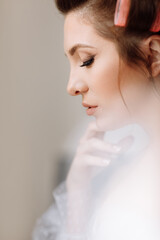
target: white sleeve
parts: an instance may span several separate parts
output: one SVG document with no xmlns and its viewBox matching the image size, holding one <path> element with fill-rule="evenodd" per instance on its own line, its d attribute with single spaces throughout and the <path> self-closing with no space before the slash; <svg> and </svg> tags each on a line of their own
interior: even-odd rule
<svg viewBox="0 0 160 240">
<path fill-rule="evenodd" d="M 83 218 L 83 222 L 82 224 L 82 219 L 76 218 L 75 220 L 75 216 L 80 216 L 75 213 L 81 208 L 81 205 L 83 208 L 84 199 L 83 197 L 81 198 L 80 196 L 84 196 L 83 191 L 76 191 L 73 195 L 72 207 L 68 210 L 67 208 L 68 196 L 66 189 L 65 181 L 57 187 L 53 193 L 53 195 L 55 202 L 49 208 L 42 216 L 40 219 L 38 219 L 34 230 L 32 236 L 32 240 L 87 240 L 86 232 L 88 220 L 89 220 L 88 217 Z M 75 232 L 73 231 L 69 233 L 68 230 L 68 219 L 73 227 L 72 229 L 78 229 L 79 224 L 81 225 L 81 229 Z M 86 190 L 85 192 L 85 202 L 88 197 L 88 193 L 86 196 Z"/>
</svg>

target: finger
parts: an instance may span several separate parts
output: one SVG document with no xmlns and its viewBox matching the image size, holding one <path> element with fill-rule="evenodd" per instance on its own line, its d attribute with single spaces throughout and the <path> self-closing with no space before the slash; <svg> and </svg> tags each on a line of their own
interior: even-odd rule
<svg viewBox="0 0 160 240">
<path fill-rule="evenodd" d="M 88 145 L 88 149 L 89 148 L 92 150 L 103 151 L 107 153 L 112 153 L 116 154 L 116 153 L 118 154 L 121 149 L 121 146 L 118 146 L 115 144 L 108 143 L 102 140 L 95 138 L 93 138 L 89 140 L 88 141 L 86 145 Z"/>
<path fill-rule="evenodd" d="M 99 154 L 101 153 L 106 154 L 106 156 L 110 154 L 117 154 L 121 151 L 121 147 L 114 144 L 108 143 L 102 140 L 95 138 L 93 138 L 86 141 L 81 142 L 81 143 L 78 148 L 77 151 L 78 155 L 80 153 L 93 153 L 98 152 Z"/>
<path fill-rule="evenodd" d="M 97 126 L 95 121 L 91 122 L 88 126 L 88 127 L 84 135 L 81 139 L 81 141 L 84 141 L 90 139 L 94 137 L 101 139 L 105 138 L 104 137 L 105 132 L 104 131 L 100 131 Z"/>
<path fill-rule="evenodd" d="M 85 164 L 87 164 L 89 166 L 94 166 L 105 167 L 109 165 L 111 161 L 111 159 L 107 158 L 103 158 L 95 156 L 87 155 L 85 155 L 84 158 Z"/>
</svg>

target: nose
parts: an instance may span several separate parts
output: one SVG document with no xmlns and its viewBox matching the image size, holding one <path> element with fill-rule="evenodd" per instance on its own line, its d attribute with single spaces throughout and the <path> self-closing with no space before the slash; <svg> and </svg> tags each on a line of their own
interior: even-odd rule
<svg viewBox="0 0 160 240">
<path fill-rule="evenodd" d="M 85 80 L 83 80 L 79 78 L 77 80 L 77 77 L 70 76 L 69 81 L 67 87 L 67 91 L 71 96 L 75 96 L 78 95 L 83 94 L 88 91 L 88 86 Z"/>
</svg>

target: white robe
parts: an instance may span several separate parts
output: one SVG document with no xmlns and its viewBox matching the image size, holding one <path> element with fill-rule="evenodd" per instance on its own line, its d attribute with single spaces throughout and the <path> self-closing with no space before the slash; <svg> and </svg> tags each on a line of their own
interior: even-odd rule
<svg viewBox="0 0 160 240">
<path fill-rule="evenodd" d="M 85 189 L 81 193 L 78 189 L 73 198 L 74 199 L 72 211 L 78 211 L 83 204 L 84 198 L 78 197 L 86 195 L 85 199 L 89 201 L 87 217 L 83 219 L 83 226 L 79 232 L 71 234 L 67 232 L 67 225 L 68 217 L 73 215 L 68 212 L 66 203 L 68 198 L 65 183 L 64 181 L 53 193 L 55 202 L 41 218 L 37 222 L 37 224 L 33 233 L 33 240 L 111 240 L 160 240 L 160 226 L 159 203 L 159 197 L 158 193 L 159 183 L 159 179 L 158 174 L 160 171 L 149 156 L 149 159 L 142 157 L 150 143 L 148 135 L 145 132 L 140 126 L 133 124 L 117 130 L 106 133 L 104 140 L 116 143 L 120 139 L 128 135 L 134 136 L 135 141 L 128 151 L 124 154 L 120 155 L 119 158 L 114 161 L 97 176 L 96 176 L 91 184 L 90 192 L 86 193 Z M 73 219 L 73 226 L 77 226 L 82 219 Z M 72 219 L 70 219 L 70 223 L 72 223 Z"/>
</svg>

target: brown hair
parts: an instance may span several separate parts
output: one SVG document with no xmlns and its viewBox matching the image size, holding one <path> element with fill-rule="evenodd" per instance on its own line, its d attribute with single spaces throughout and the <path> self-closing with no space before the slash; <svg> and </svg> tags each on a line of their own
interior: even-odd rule
<svg viewBox="0 0 160 240">
<path fill-rule="evenodd" d="M 156 33 L 151 32 L 150 30 L 155 20 L 157 13 L 159 5 L 159 0 L 131 0 L 130 10 L 127 21 L 126 27 L 118 27 L 114 26 L 114 17 L 116 5 L 117 0 L 56 0 L 56 5 L 60 12 L 65 15 L 72 11 L 80 10 L 84 11 L 84 17 L 89 19 L 88 20 L 92 23 L 98 34 L 105 38 L 109 38 L 116 43 L 120 55 L 128 64 L 133 65 L 133 64 L 139 66 L 140 62 L 148 68 L 146 69 L 150 69 L 150 62 L 146 58 L 140 46 L 141 40 L 142 40 L 154 34 L 160 35 L 160 32 Z"/>
</svg>

